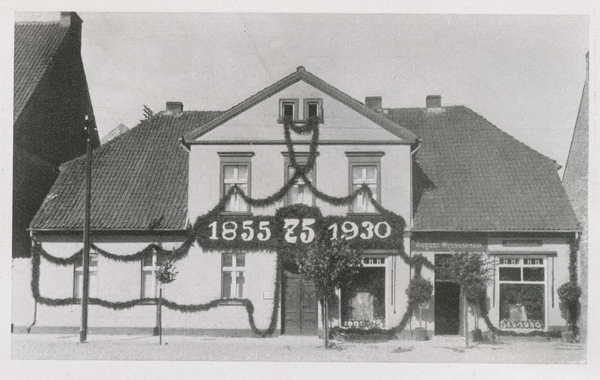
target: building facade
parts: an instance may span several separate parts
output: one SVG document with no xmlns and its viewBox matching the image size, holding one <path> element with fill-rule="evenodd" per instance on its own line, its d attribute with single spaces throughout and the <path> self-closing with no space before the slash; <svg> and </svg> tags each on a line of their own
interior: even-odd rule
<svg viewBox="0 0 600 380">
<path fill-rule="evenodd" d="M 31 239 L 27 230 L 32 219 L 57 177 L 60 164 L 86 153 L 86 133 L 84 129 L 84 120 L 87 115 L 93 126 L 92 147 L 96 149 L 100 144 L 93 118 L 93 111 L 81 56 L 81 37 L 82 21 L 75 12 L 62 12 L 52 21 L 24 21 L 15 23 L 14 84 L 13 198 L 13 257 L 30 257 Z"/>
<path fill-rule="evenodd" d="M 579 226 L 560 183 L 554 162 L 510 137 L 464 106 L 442 108 L 440 96 L 427 97 L 425 109 L 384 109 L 379 97 L 368 97 L 363 104 L 301 68 L 225 112 L 183 111 L 183 104 L 169 101 L 165 110 L 93 152 L 92 227 L 93 251 L 90 270 L 90 332 L 151 331 L 156 327 L 156 270 L 162 254 L 176 259 L 177 279 L 164 287 L 163 327 L 172 332 L 243 335 L 248 334 L 317 334 L 323 320 L 314 291 L 314 285 L 285 262 L 285 254 L 300 252 L 321 237 L 328 240 L 345 239 L 362 247 L 362 268 L 354 287 L 338 290 L 338 299 L 326 319 L 331 326 L 407 330 L 424 322 L 429 334 L 461 334 L 460 291 L 446 276 L 447 257 L 458 252 L 482 252 L 494 268 L 487 295 L 489 314 L 474 307 L 469 315 L 481 329 L 496 327 L 520 332 L 553 330 L 564 325 L 555 289 L 567 280 L 571 242 Z M 33 330 L 77 329 L 80 314 L 82 194 L 84 158 L 68 163 L 30 226 L 34 241 L 32 295 L 38 303 Z M 417 272 L 434 283 L 434 295 L 416 311 L 407 308 L 406 288 Z M 33 316 L 14 316 L 16 326 L 26 326 Z"/>
</svg>

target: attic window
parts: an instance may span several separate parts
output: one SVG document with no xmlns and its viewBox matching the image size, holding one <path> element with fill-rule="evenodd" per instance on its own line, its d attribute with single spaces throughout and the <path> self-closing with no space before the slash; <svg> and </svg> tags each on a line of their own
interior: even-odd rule
<svg viewBox="0 0 600 380">
<path fill-rule="evenodd" d="M 299 102 L 298 99 L 280 99 L 279 116 L 279 121 L 282 121 L 285 117 L 290 118 L 293 120 L 298 120 L 298 106 Z"/>
<path fill-rule="evenodd" d="M 314 116 L 318 117 L 322 119 L 322 100 L 320 99 L 304 99 L 304 119 L 307 120 L 311 117 L 315 117 Z"/>
</svg>

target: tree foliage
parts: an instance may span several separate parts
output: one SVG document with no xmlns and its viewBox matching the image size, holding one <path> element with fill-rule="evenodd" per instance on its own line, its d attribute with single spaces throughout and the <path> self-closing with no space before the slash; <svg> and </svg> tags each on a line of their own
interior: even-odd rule
<svg viewBox="0 0 600 380">
<path fill-rule="evenodd" d="M 156 277 L 157 281 L 161 284 L 168 284 L 174 281 L 176 276 L 178 273 L 175 266 L 175 262 L 173 258 L 163 257 L 161 261 L 156 272 Z"/>
<path fill-rule="evenodd" d="M 406 293 L 409 299 L 409 302 L 413 302 L 416 304 L 421 304 L 429 301 L 433 291 L 433 284 L 428 280 L 421 277 L 418 277 L 411 280 L 407 289 L 406 288 Z"/>
<path fill-rule="evenodd" d="M 473 302 L 478 302 L 486 295 L 487 287 L 491 280 L 492 268 L 482 253 L 478 253 L 460 252 L 453 255 L 450 261 L 448 272 L 451 280 L 459 283 L 468 301 Z"/>
<path fill-rule="evenodd" d="M 303 255 L 298 258 L 298 268 L 308 279 L 314 282 L 316 290 L 316 295 L 319 300 L 323 302 L 331 301 L 335 296 L 335 292 L 337 288 L 342 288 L 351 286 L 362 265 L 362 250 L 356 247 L 352 247 L 349 242 L 343 239 L 331 240 L 326 238 L 322 238 L 310 248 L 305 251 Z"/>
</svg>

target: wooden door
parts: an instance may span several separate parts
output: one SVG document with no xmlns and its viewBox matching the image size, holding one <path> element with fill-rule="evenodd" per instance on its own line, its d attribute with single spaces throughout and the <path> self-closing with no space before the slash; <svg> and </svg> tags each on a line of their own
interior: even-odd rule
<svg viewBox="0 0 600 380">
<path fill-rule="evenodd" d="M 318 322 L 317 301 L 315 293 L 315 288 L 313 283 L 304 279 L 300 276 L 286 273 L 284 279 L 284 294 L 282 311 L 283 317 L 283 333 L 291 335 L 317 335 L 318 331 Z"/>
</svg>

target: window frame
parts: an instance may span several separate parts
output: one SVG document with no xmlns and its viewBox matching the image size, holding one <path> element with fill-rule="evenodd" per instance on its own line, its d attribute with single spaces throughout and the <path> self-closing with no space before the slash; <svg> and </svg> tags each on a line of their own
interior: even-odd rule
<svg viewBox="0 0 600 380">
<path fill-rule="evenodd" d="M 225 176 L 224 171 L 226 166 L 247 166 L 247 190 L 246 195 L 251 198 L 252 190 L 252 164 L 251 159 L 254 155 L 254 152 L 218 152 L 220 159 L 220 177 L 219 182 L 220 192 L 219 190 L 220 198 L 218 199 L 222 199 L 226 193 L 225 190 Z M 238 215 L 251 214 L 251 206 L 246 202 L 246 210 L 238 210 L 234 211 L 228 210 L 224 210 L 221 214 L 233 214 Z"/>
<path fill-rule="evenodd" d="M 548 331 L 549 325 L 548 316 L 549 318 L 550 290 L 549 278 L 551 269 L 549 260 L 557 255 L 551 252 L 508 252 L 490 252 L 490 256 L 495 256 L 494 263 L 495 267 L 495 278 L 497 278 L 497 285 L 494 287 L 497 288 L 499 300 L 502 300 L 502 285 L 539 285 L 543 286 L 543 298 L 542 302 L 543 318 L 543 326 L 542 330 Z M 500 280 L 500 268 L 520 268 L 520 280 Z M 524 279 L 524 268 L 543 268 L 544 274 L 543 280 L 532 281 Z M 541 263 L 526 264 L 524 260 L 538 260 L 540 259 L 544 261 Z M 518 330 L 523 329 L 520 327 L 506 327 L 510 330 Z M 516 262 L 503 263 L 502 260 L 516 260 Z M 501 324 L 501 316 L 499 313 L 498 318 L 498 323 Z"/>
<path fill-rule="evenodd" d="M 156 278 L 156 273 L 158 269 L 157 253 L 154 250 L 152 253 L 152 266 L 144 266 L 144 258 L 142 258 L 140 262 L 141 264 L 141 280 L 140 285 L 141 283 L 140 297 L 141 299 L 148 298 L 158 298 L 158 292 L 159 286 L 158 282 Z M 150 272 L 153 284 L 152 288 L 154 293 L 154 295 L 150 297 L 145 294 L 145 272 Z"/>
<path fill-rule="evenodd" d="M 282 124 L 284 117 L 284 105 L 288 105 L 290 104 L 294 106 L 292 120 L 295 121 L 299 120 L 298 119 L 299 109 L 299 99 L 295 98 L 281 98 L 283 99 L 279 99 L 279 115 L 278 122 Z"/>
<path fill-rule="evenodd" d="M 246 292 L 246 267 L 247 269 L 246 262 L 247 254 L 244 252 L 221 252 L 221 275 L 220 298 L 221 300 L 226 302 L 242 298 Z M 235 278 L 236 279 L 235 284 L 232 282 L 230 289 L 230 297 L 224 297 L 224 281 L 225 277 L 224 274 L 225 272 L 236 273 L 235 277 L 232 274 L 232 279 Z M 238 275 L 237 274 L 241 271 L 244 275 L 244 282 L 242 286 L 242 297 L 239 296 L 237 282 Z M 237 255 L 244 255 L 244 266 L 242 267 L 237 266 Z M 231 255 L 232 259 L 232 266 L 225 266 L 225 255 Z"/>
<path fill-rule="evenodd" d="M 323 110 L 323 99 L 319 98 L 307 98 L 303 99 L 303 111 L 304 119 L 306 122 L 309 118 L 309 104 L 317 104 L 317 115 L 316 115 L 321 121 L 322 122 L 324 121 Z"/>
<path fill-rule="evenodd" d="M 90 251 L 89 256 L 89 291 L 88 296 L 91 298 L 98 298 L 98 265 L 99 253 L 94 251 Z M 81 256 L 81 261 L 77 260 L 74 264 L 73 289 L 73 298 L 78 300 L 82 300 L 83 286 L 83 256 Z M 95 291 L 92 295 L 92 280 L 93 276 L 95 279 Z M 81 275 L 81 294 L 79 294 L 79 278 Z M 96 266 L 91 266 L 93 255 L 95 258 Z"/>
<path fill-rule="evenodd" d="M 381 159 L 386 153 L 378 151 L 376 152 L 346 152 L 346 156 L 348 157 L 348 195 L 353 194 L 354 190 L 353 169 L 357 166 L 375 166 L 377 171 L 376 185 L 377 187 L 375 194 L 375 199 L 380 205 L 382 204 L 381 193 L 382 193 L 381 186 L 382 181 L 381 178 Z M 355 211 L 355 207 L 354 202 L 349 205 L 349 214 L 378 214 L 377 210 L 371 211 Z"/>
<path fill-rule="evenodd" d="M 497 269 L 498 283 L 517 284 L 542 284 L 546 285 L 547 281 L 548 270 L 547 265 L 548 261 L 548 257 L 539 255 L 498 255 L 497 259 L 498 261 L 496 265 Z M 525 280 L 524 271 L 525 268 L 544 268 L 544 279 L 536 281 L 529 280 Z M 520 268 L 520 280 L 501 280 L 500 273 L 501 268 Z M 544 263 L 540 264 L 525 264 L 525 260 L 537 260 L 542 259 Z M 508 264 L 500 262 L 503 260 L 517 260 L 517 262 Z"/>
<path fill-rule="evenodd" d="M 289 168 L 291 167 L 291 160 L 289 156 L 289 152 L 281 152 L 284 157 L 284 184 L 287 184 L 290 178 Z M 296 152 L 295 155 L 296 162 L 301 165 L 307 165 L 310 153 L 306 152 Z M 316 187 L 317 169 L 316 161 L 310 173 L 312 173 L 311 178 L 309 177 L 313 186 Z M 284 206 L 289 206 L 295 204 L 290 201 L 291 193 L 291 188 L 290 190 L 284 199 Z M 312 201 L 309 206 L 316 207 L 316 197 L 311 191 Z"/>
</svg>

